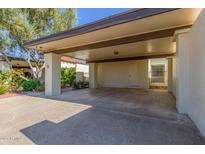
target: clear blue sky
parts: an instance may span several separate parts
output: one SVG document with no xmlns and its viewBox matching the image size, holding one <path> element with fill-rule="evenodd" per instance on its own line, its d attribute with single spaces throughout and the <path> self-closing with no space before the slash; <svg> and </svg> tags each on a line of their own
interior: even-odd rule
<svg viewBox="0 0 205 154">
<path fill-rule="evenodd" d="M 77 26 L 82 25 L 90 22 L 95 21 L 104 17 L 105 17 L 128 10 L 127 8 L 79 8 L 78 10 L 77 8 L 78 19 Z"/>
</svg>

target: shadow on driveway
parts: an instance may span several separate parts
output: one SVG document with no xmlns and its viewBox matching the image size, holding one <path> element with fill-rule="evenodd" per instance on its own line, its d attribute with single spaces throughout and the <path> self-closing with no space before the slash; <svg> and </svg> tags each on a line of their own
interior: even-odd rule
<svg viewBox="0 0 205 154">
<path fill-rule="evenodd" d="M 141 116 L 137 116 L 125 113 L 118 112 L 114 111 L 110 111 L 92 107 L 62 121 L 58 123 L 54 123 L 50 121 L 46 120 L 28 127 L 21 130 L 21 132 L 36 144 L 62 145 L 63 144 L 73 145 L 78 144 L 82 145 L 89 144 L 93 145 L 94 144 L 111 144 L 111 145 L 115 144 L 119 145 L 124 144 L 186 144 L 205 144 L 203 137 L 201 137 L 197 129 L 194 125 L 184 124 L 169 121 L 155 118 Z"/>
</svg>

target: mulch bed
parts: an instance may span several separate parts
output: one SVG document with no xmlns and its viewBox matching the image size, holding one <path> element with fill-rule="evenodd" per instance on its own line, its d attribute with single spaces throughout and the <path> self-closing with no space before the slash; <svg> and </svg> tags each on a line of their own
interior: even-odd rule
<svg viewBox="0 0 205 154">
<path fill-rule="evenodd" d="M 19 93 L 15 92 L 7 92 L 7 93 L 0 95 L 0 99 L 12 97 L 21 95 L 20 91 Z"/>
</svg>

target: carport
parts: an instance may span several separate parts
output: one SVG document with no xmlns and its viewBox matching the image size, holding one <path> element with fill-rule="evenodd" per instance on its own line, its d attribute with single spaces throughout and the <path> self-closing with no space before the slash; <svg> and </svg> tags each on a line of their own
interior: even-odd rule
<svg viewBox="0 0 205 154">
<path fill-rule="evenodd" d="M 196 43 L 194 38 L 198 36 L 198 32 L 201 26 L 201 24 L 194 26 L 195 22 L 202 22 L 202 20 L 197 20 L 198 16 L 203 13 L 202 9 L 184 9 L 151 8 L 147 9 L 134 9 L 118 14 L 81 26 L 74 28 L 70 30 L 51 35 L 31 41 L 25 43 L 26 47 L 42 50 L 45 54 L 46 66 L 45 76 L 46 86 L 45 93 L 47 96 L 60 95 L 61 91 L 60 86 L 60 56 L 68 56 L 83 60 L 89 63 L 89 88 L 108 87 L 115 87 L 122 88 L 137 87 L 147 89 L 148 87 L 148 60 L 155 58 L 168 58 L 168 89 L 176 98 L 178 111 L 182 113 L 187 113 L 192 114 L 187 103 L 189 100 L 188 82 L 189 84 L 189 66 L 188 53 L 190 42 L 193 44 Z M 203 127 L 200 121 L 196 120 L 199 127 Z M 197 120 L 197 116 L 193 118 Z"/>
</svg>

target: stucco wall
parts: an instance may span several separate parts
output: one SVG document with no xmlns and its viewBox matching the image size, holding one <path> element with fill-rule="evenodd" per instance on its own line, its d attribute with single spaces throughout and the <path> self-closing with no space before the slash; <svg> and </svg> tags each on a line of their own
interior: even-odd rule
<svg viewBox="0 0 205 154">
<path fill-rule="evenodd" d="M 176 98 L 176 77 L 177 79 L 176 72 L 176 57 L 173 57 L 172 60 L 172 93 Z"/>
<path fill-rule="evenodd" d="M 148 61 L 146 60 L 142 60 L 138 61 L 127 61 L 119 62 L 99 63 L 98 66 L 98 78 L 97 76 L 98 82 L 98 86 L 101 87 L 129 87 L 134 86 L 144 88 L 148 88 Z M 134 77 L 133 79 L 137 78 L 136 79 L 136 83 L 130 81 L 130 77 Z"/>
<path fill-rule="evenodd" d="M 191 29 L 189 34 L 190 36 L 190 41 L 189 60 L 189 96 L 188 113 L 189 115 L 203 134 L 205 137 L 205 11 L 203 8 L 203 10 Z"/>
</svg>

